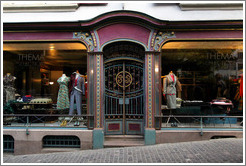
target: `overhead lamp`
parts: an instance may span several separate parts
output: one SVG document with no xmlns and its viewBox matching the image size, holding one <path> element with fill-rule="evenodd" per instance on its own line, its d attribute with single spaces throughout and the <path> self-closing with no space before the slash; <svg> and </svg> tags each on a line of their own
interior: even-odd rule
<svg viewBox="0 0 246 166">
<path fill-rule="evenodd" d="M 49 50 L 54 50 L 55 47 L 53 46 L 48 47 L 51 49 Z"/>
</svg>

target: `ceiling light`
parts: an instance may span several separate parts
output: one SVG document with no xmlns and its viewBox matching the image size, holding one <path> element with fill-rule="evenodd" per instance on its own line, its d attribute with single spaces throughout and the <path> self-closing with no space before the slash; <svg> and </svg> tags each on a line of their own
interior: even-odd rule
<svg viewBox="0 0 246 166">
<path fill-rule="evenodd" d="M 50 50 L 54 50 L 54 46 L 50 46 Z"/>
</svg>

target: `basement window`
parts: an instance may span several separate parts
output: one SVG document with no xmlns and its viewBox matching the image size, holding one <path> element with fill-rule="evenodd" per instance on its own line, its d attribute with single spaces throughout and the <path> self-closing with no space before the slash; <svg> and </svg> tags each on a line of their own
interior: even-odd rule
<svg viewBox="0 0 246 166">
<path fill-rule="evenodd" d="M 43 147 L 46 148 L 53 148 L 51 147 L 58 148 L 58 147 L 65 148 L 80 148 L 80 139 L 76 136 L 45 136 L 43 139 Z"/>
<path fill-rule="evenodd" d="M 12 136 L 8 135 L 4 135 L 3 138 L 3 143 L 4 147 L 3 148 L 3 152 L 9 152 L 13 153 L 14 151 L 14 138 Z"/>
</svg>

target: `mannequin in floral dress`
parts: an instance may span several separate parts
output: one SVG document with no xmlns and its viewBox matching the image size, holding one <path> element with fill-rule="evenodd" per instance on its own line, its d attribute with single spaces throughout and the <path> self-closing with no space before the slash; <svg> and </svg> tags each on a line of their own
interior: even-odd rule
<svg viewBox="0 0 246 166">
<path fill-rule="evenodd" d="M 69 101 L 69 97 L 68 84 L 70 80 L 69 76 L 68 78 L 64 73 L 57 81 L 60 86 L 58 94 L 57 103 L 57 109 L 68 109 L 70 105 Z"/>
</svg>

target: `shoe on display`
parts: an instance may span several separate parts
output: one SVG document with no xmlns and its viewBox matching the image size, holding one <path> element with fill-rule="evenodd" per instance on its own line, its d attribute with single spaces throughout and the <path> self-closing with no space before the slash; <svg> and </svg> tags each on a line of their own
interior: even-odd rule
<svg viewBox="0 0 246 166">
<path fill-rule="evenodd" d="M 66 126 L 67 125 L 67 121 L 65 120 L 64 119 L 60 125 L 62 127 Z"/>
<path fill-rule="evenodd" d="M 65 117 L 65 121 L 66 120 L 70 121 L 72 117 Z"/>
<path fill-rule="evenodd" d="M 78 120 L 81 121 L 83 120 L 83 117 L 79 117 Z"/>
</svg>

